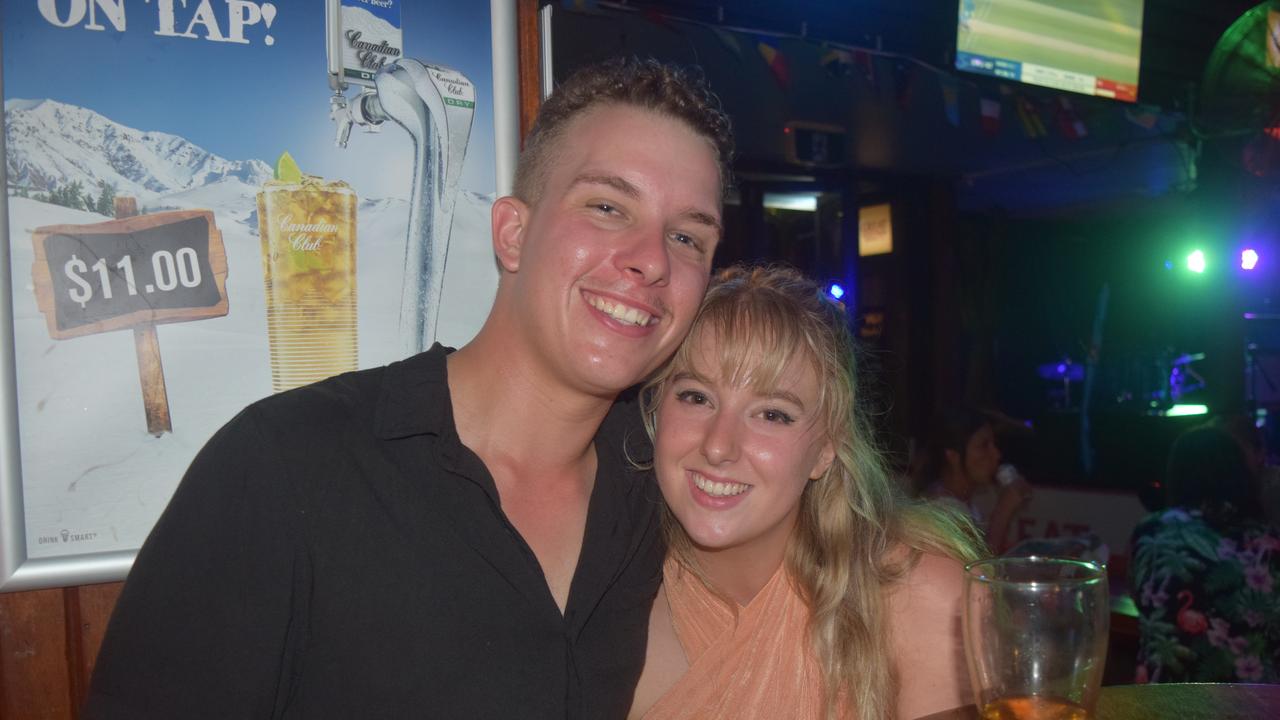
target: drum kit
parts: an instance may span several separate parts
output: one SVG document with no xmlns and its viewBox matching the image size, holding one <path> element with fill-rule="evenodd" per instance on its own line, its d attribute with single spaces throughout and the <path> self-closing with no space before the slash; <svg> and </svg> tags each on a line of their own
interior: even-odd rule
<svg viewBox="0 0 1280 720">
<path fill-rule="evenodd" d="M 1173 405 L 1187 400 L 1189 396 L 1205 389 L 1207 382 L 1195 365 L 1207 357 L 1204 352 L 1186 353 L 1168 349 L 1158 353 L 1126 356 L 1095 365 L 1095 408 L 1111 406 L 1117 409 L 1131 409 L 1149 414 L 1158 414 Z M 1089 368 L 1086 364 L 1073 361 L 1069 356 L 1056 361 L 1039 365 L 1036 370 L 1038 377 L 1045 382 L 1046 394 L 1051 406 L 1058 410 L 1070 410 L 1079 408 L 1084 381 Z"/>
</svg>

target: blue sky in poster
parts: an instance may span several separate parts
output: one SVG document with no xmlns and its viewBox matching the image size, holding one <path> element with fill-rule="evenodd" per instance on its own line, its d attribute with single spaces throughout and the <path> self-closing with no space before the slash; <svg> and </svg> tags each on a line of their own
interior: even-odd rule
<svg viewBox="0 0 1280 720">
<path fill-rule="evenodd" d="M 328 119 L 323 0 L 279 0 L 269 28 L 261 20 L 242 29 L 246 44 L 207 40 L 208 25 L 195 24 L 196 38 L 157 35 L 166 7 L 172 9 L 173 25 L 179 34 L 203 11 L 226 37 L 231 34 L 232 7 L 252 17 L 241 0 L 86 0 L 46 0 L 64 22 L 75 7 L 95 8 L 102 31 L 88 30 L 89 15 L 69 27 L 58 27 L 40 15 L 37 0 L 2 0 L 4 98 L 51 99 L 85 107 L 127 126 L 176 134 L 216 154 L 234 160 L 256 158 L 272 164 L 281 151 L 290 150 L 305 171 L 350 182 L 363 197 L 407 196 L 412 149 L 406 132 L 392 126 L 373 136 L 354 131 L 347 150 L 333 148 L 334 124 Z M 414 0 L 402 4 L 405 56 L 458 69 L 474 83 L 478 102 L 461 187 L 488 194 L 494 187 L 491 44 L 488 1 Z M 126 30 L 118 31 L 105 16 L 102 5 L 123 7 Z"/>
<path fill-rule="evenodd" d="M 402 0 L 347 0 L 346 5 L 355 4 L 366 9 L 372 14 L 396 26 L 400 25 L 401 15 L 401 7 L 406 3 Z"/>
</svg>

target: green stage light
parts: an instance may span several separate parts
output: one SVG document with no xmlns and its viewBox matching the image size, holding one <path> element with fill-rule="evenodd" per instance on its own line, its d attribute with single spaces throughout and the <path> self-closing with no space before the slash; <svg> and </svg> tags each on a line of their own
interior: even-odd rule
<svg viewBox="0 0 1280 720">
<path fill-rule="evenodd" d="M 1175 404 L 1169 408 L 1164 412 L 1164 416 L 1169 417 L 1193 416 L 1208 414 L 1209 409 L 1205 404 Z"/>
<path fill-rule="evenodd" d="M 1202 273 L 1206 270 L 1206 259 L 1203 251 L 1198 249 L 1187 255 L 1187 268 L 1193 272 Z"/>
</svg>

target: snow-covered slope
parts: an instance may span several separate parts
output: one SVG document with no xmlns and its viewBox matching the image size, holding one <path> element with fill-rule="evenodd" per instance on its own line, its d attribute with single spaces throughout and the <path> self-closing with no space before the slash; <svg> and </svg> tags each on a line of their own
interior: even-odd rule
<svg viewBox="0 0 1280 720">
<path fill-rule="evenodd" d="M 134 196 L 147 203 L 162 195 L 179 192 L 221 181 L 238 181 L 254 189 L 273 175 L 270 166 L 259 160 L 230 160 L 211 153 L 181 137 L 161 132 L 138 130 L 113 121 L 89 109 L 55 101 L 14 99 L 5 102 L 5 133 L 8 183 L 40 192 L 78 180 L 85 189 L 96 193 L 99 181 L 114 183 L 118 194 Z"/>
</svg>

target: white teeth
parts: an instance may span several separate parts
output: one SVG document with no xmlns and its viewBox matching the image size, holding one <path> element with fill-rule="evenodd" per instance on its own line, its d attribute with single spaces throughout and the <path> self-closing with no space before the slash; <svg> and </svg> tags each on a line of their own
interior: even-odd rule
<svg viewBox="0 0 1280 720">
<path fill-rule="evenodd" d="M 651 323 L 652 315 L 633 307 L 630 307 L 620 303 L 615 303 L 597 296 L 588 296 L 588 301 L 591 306 L 605 313 L 619 321 L 639 326 L 645 326 Z"/>
<path fill-rule="evenodd" d="M 701 490 L 707 494 L 716 497 L 736 496 L 746 491 L 750 486 L 745 484 L 732 482 L 721 482 L 711 481 L 700 475 L 694 475 L 694 483 Z"/>
</svg>

